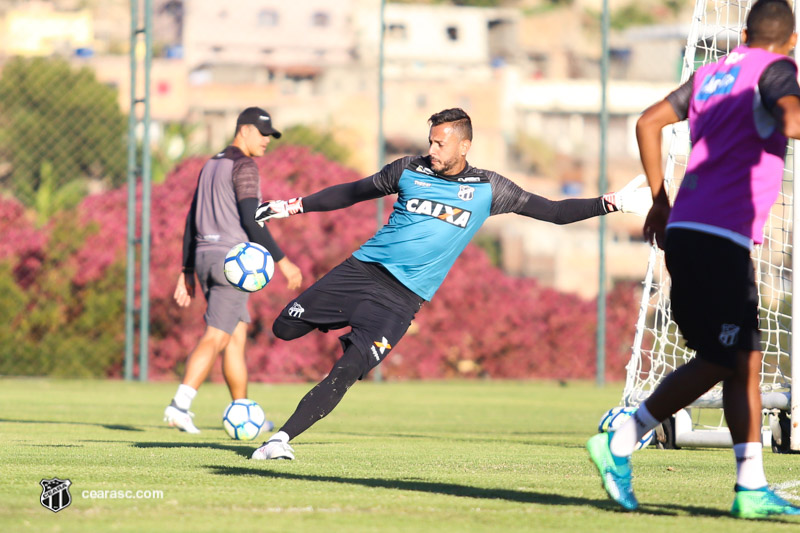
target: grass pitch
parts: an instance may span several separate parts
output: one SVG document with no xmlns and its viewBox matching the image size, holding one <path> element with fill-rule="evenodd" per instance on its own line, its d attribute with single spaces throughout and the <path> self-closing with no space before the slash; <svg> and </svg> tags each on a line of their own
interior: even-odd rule
<svg viewBox="0 0 800 533">
<path fill-rule="evenodd" d="M 204 384 L 193 407 L 201 435 L 189 435 L 163 425 L 162 412 L 175 390 L 176 384 L 105 381 L 69 381 L 0 379 L 0 524 L 1 531 L 213 531 L 346 532 L 611 531 L 660 532 L 799 531 L 800 519 L 790 518 L 757 522 L 736 520 L 726 515 L 733 497 L 734 467 L 731 449 L 663 451 L 650 447 L 634 455 L 635 486 L 642 506 L 636 513 L 621 512 L 607 499 L 583 446 L 604 411 L 618 403 L 620 385 L 599 389 L 588 383 L 510 382 L 358 383 L 333 413 L 294 441 L 297 461 L 250 462 L 249 456 L 260 441 L 246 443 L 230 440 L 221 428 L 221 414 L 229 399 L 224 385 Z M 249 393 L 278 425 L 286 419 L 310 385 L 252 385 Z M 800 502 L 800 456 L 765 452 L 765 466 L 770 483 L 782 485 L 786 498 Z M 55 477 L 71 480 L 72 505 L 55 514 L 42 506 L 40 480 Z M 136 498 L 137 491 L 161 491 L 164 497 Z M 134 496 L 129 498 L 90 498 L 92 494 Z"/>
</svg>

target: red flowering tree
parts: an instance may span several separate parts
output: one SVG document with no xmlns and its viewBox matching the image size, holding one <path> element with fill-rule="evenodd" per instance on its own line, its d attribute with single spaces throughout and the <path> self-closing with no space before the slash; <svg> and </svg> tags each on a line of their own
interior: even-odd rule
<svg viewBox="0 0 800 533">
<path fill-rule="evenodd" d="M 58 217 L 38 230 L 17 202 L 0 200 L 0 228 L 5 234 L 0 246 L 0 267 L 8 272 L 0 298 L 0 347 L 31 334 L 38 344 L 17 344 L 16 356 L 40 349 L 42 342 L 62 357 L 77 359 L 95 354 L 65 373 L 120 376 L 122 360 L 127 192 L 124 188 L 86 198 L 75 211 Z M 382 366 L 385 377 L 393 379 L 464 377 L 522 378 L 589 378 L 595 375 L 596 303 L 540 286 L 535 279 L 510 278 L 491 265 L 482 249 L 470 244 L 458 260 L 436 296 L 422 307 L 410 330 Z M 203 332 L 203 297 L 199 294 L 188 310 L 176 306 L 171 298 L 180 268 L 184 222 L 204 159 L 195 158 L 184 161 L 152 192 L 150 288 L 151 330 L 149 378 L 174 379 L 182 374 L 186 357 Z M 315 332 L 289 343 L 276 339 L 270 330 L 275 316 L 297 293 L 287 290 L 279 272 L 270 284 L 250 298 L 251 323 L 247 356 L 252 381 L 316 380 L 325 374 L 340 353 L 338 336 L 346 331 Z M 269 228 L 286 254 L 303 271 L 305 288 L 343 260 L 377 230 L 377 201 L 333 212 L 308 214 L 270 223 Z M 363 177 L 300 146 L 283 146 L 258 159 L 264 199 L 304 196 L 330 185 Z M 623 376 L 635 321 L 637 285 L 625 284 L 616 286 L 608 296 L 607 374 L 611 380 Z M 32 373 L 50 373 L 54 365 L 35 359 Z M 382 199 L 387 214 L 394 197 Z M 47 327 L 49 314 L 63 316 Z M 218 368 L 211 379 L 221 379 Z"/>
</svg>

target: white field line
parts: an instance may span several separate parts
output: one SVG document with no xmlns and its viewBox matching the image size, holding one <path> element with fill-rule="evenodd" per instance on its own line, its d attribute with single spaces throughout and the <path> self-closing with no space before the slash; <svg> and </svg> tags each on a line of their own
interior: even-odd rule
<svg viewBox="0 0 800 533">
<path fill-rule="evenodd" d="M 800 488 L 800 480 L 792 480 L 772 485 L 773 490 L 785 499 L 790 500 L 800 501 L 800 490 L 790 490 Z"/>
</svg>

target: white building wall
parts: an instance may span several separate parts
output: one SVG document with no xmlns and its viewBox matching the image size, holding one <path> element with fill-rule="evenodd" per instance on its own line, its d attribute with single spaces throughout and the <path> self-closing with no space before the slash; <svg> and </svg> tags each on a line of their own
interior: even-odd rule
<svg viewBox="0 0 800 533">
<path fill-rule="evenodd" d="M 305 0 L 301 2 L 288 2 L 281 0 L 250 0 L 233 3 L 223 0 L 193 0 L 185 3 L 184 48 L 188 67 L 192 69 L 205 63 L 267 65 L 282 67 L 340 65 L 353 61 L 352 52 L 355 45 L 352 11 L 352 0 Z"/>
</svg>

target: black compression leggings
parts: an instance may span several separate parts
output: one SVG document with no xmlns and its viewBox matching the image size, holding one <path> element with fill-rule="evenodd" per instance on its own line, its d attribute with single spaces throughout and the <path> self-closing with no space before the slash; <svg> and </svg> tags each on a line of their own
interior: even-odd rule
<svg viewBox="0 0 800 533">
<path fill-rule="evenodd" d="M 325 417 L 336 407 L 347 391 L 361 376 L 366 371 L 363 367 L 363 357 L 354 345 L 349 344 L 343 355 L 334 365 L 329 375 L 308 392 L 299 403 L 295 411 L 280 430 L 288 434 L 290 440 L 301 434 L 315 423 Z"/>
</svg>

